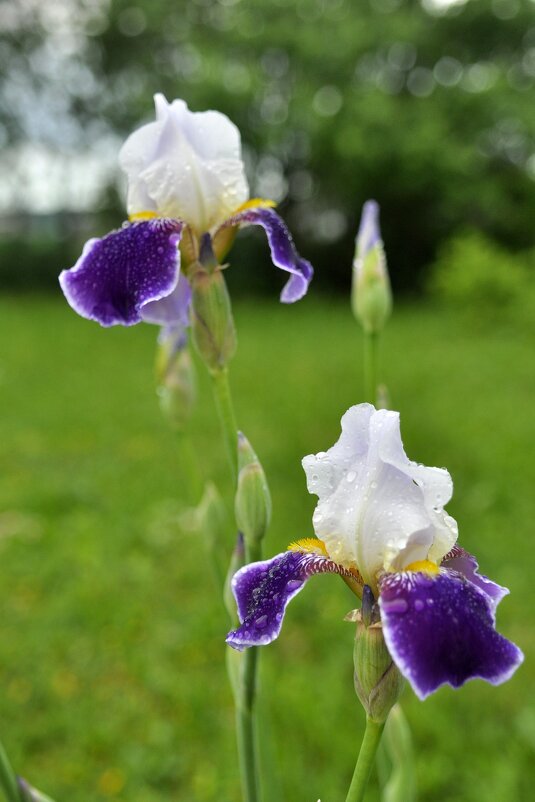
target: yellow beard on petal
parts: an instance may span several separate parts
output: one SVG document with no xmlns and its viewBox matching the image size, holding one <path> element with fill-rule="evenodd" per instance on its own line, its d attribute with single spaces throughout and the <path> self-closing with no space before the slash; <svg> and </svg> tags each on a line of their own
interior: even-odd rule
<svg viewBox="0 0 535 802">
<path fill-rule="evenodd" d="M 439 568 L 436 563 L 432 562 L 428 560 L 423 560 L 419 561 L 416 561 L 406 566 L 403 570 L 406 571 L 410 571 L 426 573 L 430 575 L 437 575 L 439 572 Z"/>
<path fill-rule="evenodd" d="M 129 215 L 129 222 L 135 222 L 153 219 L 158 217 L 157 213 L 153 211 L 143 211 Z"/>
<path fill-rule="evenodd" d="M 288 550 L 304 553 L 312 553 L 329 557 L 326 547 L 323 541 L 317 538 L 306 538 L 293 542 L 288 546 Z"/>
</svg>

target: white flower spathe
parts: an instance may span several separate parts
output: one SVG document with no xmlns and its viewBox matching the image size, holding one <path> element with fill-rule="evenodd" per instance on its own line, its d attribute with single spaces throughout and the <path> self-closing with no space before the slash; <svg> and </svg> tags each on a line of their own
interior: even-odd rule
<svg viewBox="0 0 535 802">
<path fill-rule="evenodd" d="M 452 548 L 457 539 L 457 523 L 442 508 L 452 497 L 453 483 L 447 470 L 423 466 L 409 460 L 404 451 L 399 428 L 399 413 L 386 410 L 377 410 L 370 404 L 360 404 L 349 409 L 341 419 L 342 432 L 340 438 L 329 451 L 305 457 L 302 462 L 307 478 L 308 490 L 319 498 L 313 517 L 315 533 L 326 545 L 330 558 L 347 567 L 356 566 L 367 584 L 376 590 L 378 573 L 383 570 L 401 570 L 414 562 L 427 559 L 437 562 Z"/>
<path fill-rule="evenodd" d="M 250 196 L 241 155 L 241 143 L 239 129 L 224 115 L 216 111 L 191 112 L 184 101 L 178 99 L 169 104 L 163 95 L 158 94 L 154 97 L 156 109 L 156 121 L 141 127 L 126 140 L 119 154 L 119 162 L 128 179 L 127 206 L 129 215 L 153 211 L 160 216 L 184 220 L 198 235 L 209 231 L 226 220 Z"/>
</svg>

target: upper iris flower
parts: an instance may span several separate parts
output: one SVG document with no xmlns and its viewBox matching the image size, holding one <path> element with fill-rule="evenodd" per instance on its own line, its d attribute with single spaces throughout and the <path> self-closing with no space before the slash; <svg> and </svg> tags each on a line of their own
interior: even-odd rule
<svg viewBox="0 0 535 802">
<path fill-rule="evenodd" d="M 170 105 L 160 93 L 155 96 L 156 121 L 141 127 L 128 138 L 120 151 L 119 162 L 128 179 L 127 205 L 130 223 L 104 237 L 87 242 L 77 264 L 60 275 L 60 284 L 69 303 L 79 314 L 107 326 L 119 324 L 128 326 L 144 321 L 170 327 L 182 326 L 187 323 L 191 292 L 187 279 L 180 270 L 181 252 L 185 269 L 201 257 L 203 250 L 220 261 L 230 246 L 238 228 L 247 225 L 261 225 L 267 234 L 273 263 L 291 275 L 281 294 L 282 302 L 295 302 L 306 293 L 313 271 L 310 263 L 299 256 L 284 223 L 273 210 L 271 201 L 251 200 L 242 160 L 239 130 L 225 115 L 215 111 L 192 113 L 183 100 L 174 100 Z"/>
<path fill-rule="evenodd" d="M 313 573 L 339 573 L 358 595 L 369 585 L 378 601 L 385 641 L 393 661 L 421 699 L 446 682 L 456 688 L 469 679 L 479 677 L 496 685 L 508 679 L 524 658 L 520 649 L 495 631 L 495 609 L 508 590 L 479 574 L 476 559 L 457 545 L 457 524 L 443 509 L 452 496 L 452 479 L 446 470 L 420 465 L 407 459 L 401 440 L 398 413 L 363 404 L 353 407 L 343 416 L 341 437 L 329 451 L 303 458 L 309 491 L 320 497 L 312 520 L 317 537 L 291 544 L 290 550 L 269 560 L 248 565 L 236 572 L 232 584 L 242 626 L 229 634 L 226 641 L 236 649 L 269 643 L 279 635 L 286 606 Z"/>
</svg>

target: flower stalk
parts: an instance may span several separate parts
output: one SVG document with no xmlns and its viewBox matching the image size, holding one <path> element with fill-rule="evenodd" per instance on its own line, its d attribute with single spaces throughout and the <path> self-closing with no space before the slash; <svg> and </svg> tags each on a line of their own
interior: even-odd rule
<svg viewBox="0 0 535 802">
<path fill-rule="evenodd" d="M 378 388 L 379 366 L 379 333 L 372 331 L 365 331 L 364 336 L 364 365 L 365 387 L 365 393 L 366 401 L 378 406 Z"/>
<path fill-rule="evenodd" d="M 229 460 L 233 482 L 235 484 L 237 480 L 237 452 L 238 432 L 234 407 L 230 386 L 227 367 L 210 373 L 211 377 L 213 390 L 228 458 Z"/>
<path fill-rule="evenodd" d="M 384 727 L 384 722 L 375 722 L 367 715 L 365 732 L 359 753 L 350 787 L 346 798 L 346 802 L 361 802 L 364 798 L 365 793 L 372 767 L 381 738 Z"/>
</svg>

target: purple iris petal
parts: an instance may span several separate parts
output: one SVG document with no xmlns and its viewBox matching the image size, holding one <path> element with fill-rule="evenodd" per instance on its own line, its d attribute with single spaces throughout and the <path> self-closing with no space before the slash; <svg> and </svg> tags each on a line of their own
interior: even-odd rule
<svg viewBox="0 0 535 802">
<path fill-rule="evenodd" d="M 451 551 L 445 556 L 442 562 L 442 567 L 448 569 L 458 572 L 487 595 L 493 612 L 494 613 L 497 606 L 504 596 L 510 594 L 508 589 L 495 583 L 487 577 L 478 573 L 479 566 L 475 557 L 457 545 L 455 545 Z"/>
<path fill-rule="evenodd" d="M 180 259 L 178 247 L 184 223 L 166 218 L 128 224 L 100 239 L 92 239 L 86 243 L 81 256 L 74 267 L 61 273 L 60 284 L 69 304 L 81 316 L 97 321 L 104 326 L 136 324 L 143 319 L 142 311 L 146 304 L 166 297 L 175 289 L 179 273 Z"/>
<path fill-rule="evenodd" d="M 232 581 L 232 589 L 237 602 L 240 627 L 229 633 L 226 640 L 229 645 L 240 651 L 250 646 L 265 645 L 277 638 L 280 632 L 286 607 L 290 600 L 297 594 L 312 575 L 320 573 L 335 573 L 352 576 L 349 572 L 326 557 L 318 554 L 287 551 L 269 560 L 246 565 L 235 574 Z"/>
<path fill-rule="evenodd" d="M 417 695 L 422 699 L 446 682 L 456 688 L 473 678 L 482 678 L 496 685 L 508 680 L 523 659 L 522 652 L 512 643 L 496 632 L 491 602 L 486 594 L 456 571 L 442 568 L 437 576 L 433 576 L 420 572 L 408 572 L 385 574 L 380 582 L 380 607 L 386 644 L 398 668 L 411 684 Z"/>
<path fill-rule="evenodd" d="M 178 328 L 185 329 L 189 324 L 189 311 L 192 293 L 190 284 L 181 272 L 175 289 L 170 294 L 159 300 L 150 301 L 143 306 L 141 310 L 141 316 L 143 321 L 156 324 L 173 330 Z"/>
<path fill-rule="evenodd" d="M 238 225 L 261 225 L 265 230 L 270 248 L 272 260 L 274 265 L 292 274 L 281 293 L 280 300 L 285 303 L 292 303 L 302 298 L 306 293 L 313 274 L 312 265 L 306 260 L 300 257 L 295 248 L 291 235 L 281 218 L 271 208 L 259 207 L 253 207 L 233 215 L 222 227 Z"/>
</svg>

